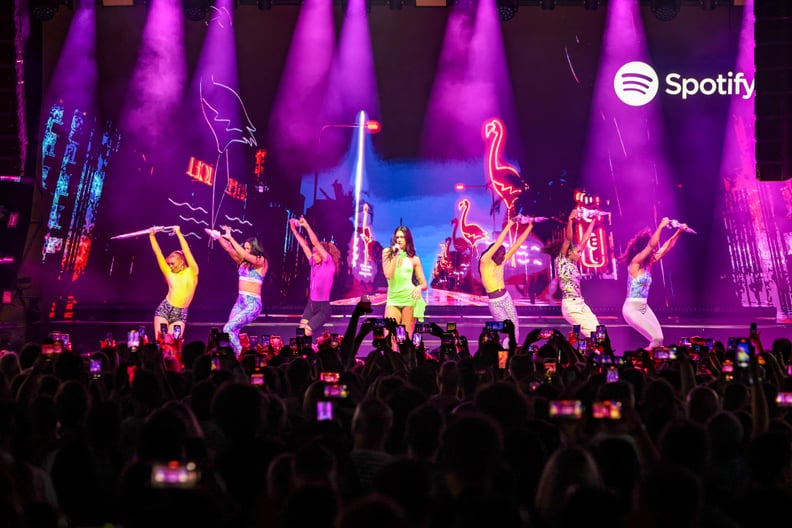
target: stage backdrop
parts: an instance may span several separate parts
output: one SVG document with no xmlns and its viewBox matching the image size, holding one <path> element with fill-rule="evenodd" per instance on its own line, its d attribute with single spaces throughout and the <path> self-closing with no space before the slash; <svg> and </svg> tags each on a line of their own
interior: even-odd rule
<svg viewBox="0 0 792 528">
<path fill-rule="evenodd" d="M 385 284 L 378 262 L 397 225 L 409 226 L 428 282 L 430 305 L 485 305 L 477 270 L 477 258 L 502 229 L 506 216 L 538 217 L 528 241 L 507 268 L 507 281 L 518 304 L 556 305 L 551 258 L 540 249 L 560 234 L 568 214 L 576 205 L 594 211 L 595 241 L 584 257 L 585 293 L 592 307 L 619 307 L 625 295 L 625 269 L 616 261 L 632 234 L 666 216 L 689 224 L 698 234 L 685 234 L 655 271 L 650 302 L 659 308 L 682 310 L 775 305 L 781 314 L 790 312 L 788 277 L 790 191 L 786 184 L 756 184 L 753 172 L 753 63 L 745 60 L 746 26 L 742 7 L 719 6 L 711 11 L 685 6 L 673 21 L 658 21 L 646 6 L 617 13 L 616 2 L 594 11 L 565 5 L 549 11 L 523 5 L 512 20 L 498 22 L 492 1 L 449 8 L 411 8 L 319 6 L 225 7 L 219 0 L 202 21 L 186 20 L 177 1 L 160 0 L 133 7 L 60 9 L 54 20 L 43 23 L 44 93 L 40 127 L 42 187 L 46 200 L 39 280 L 52 297 L 47 304 L 55 320 L 95 308 L 153 310 L 166 291 L 146 236 L 118 241 L 111 237 L 157 225 L 180 224 L 201 267 L 200 282 L 193 306 L 193 318 L 223 320 L 236 294 L 236 272 L 231 259 L 204 234 L 204 228 L 230 225 L 240 240 L 257 235 L 267 250 L 271 268 L 264 289 L 265 310 L 299 308 L 305 300 L 309 268 L 287 226 L 287 219 L 304 215 L 322 240 L 333 241 L 343 256 L 332 293 L 335 303 L 353 303 L 361 293 L 382 294 Z M 177 249 L 175 238 L 159 235 L 164 251 Z"/>
</svg>

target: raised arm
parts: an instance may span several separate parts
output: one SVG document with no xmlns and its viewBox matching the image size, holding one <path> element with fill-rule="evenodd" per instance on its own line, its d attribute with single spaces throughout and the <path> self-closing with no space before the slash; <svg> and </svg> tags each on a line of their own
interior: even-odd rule
<svg viewBox="0 0 792 528">
<path fill-rule="evenodd" d="M 678 228 L 674 233 L 657 251 L 654 256 L 654 261 L 658 261 L 673 248 L 677 241 L 679 237 L 687 228 L 687 224 L 680 224 Z M 669 223 L 667 222 L 663 227 Z M 664 220 L 668 220 L 665 217 Z M 658 238 L 659 241 L 659 235 Z"/>
<path fill-rule="evenodd" d="M 241 255 L 239 255 L 233 245 L 229 239 L 231 237 L 230 230 L 229 226 L 222 226 L 225 232 L 222 235 L 215 239 L 221 246 L 231 257 L 237 264 L 241 264 L 244 259 Z"/>
<path fill-rule="evenodd" d="M 186 240 L 181 231 L 180 226 L 176 225 L 178 226 L 174 226 L 174 231 L 179 241 L 181 249 L 184 254 L 188 268 L 194 276 L 197 276 L 199 272 L 199 268 L 195 259 Z"/>
<path fill-rule="evenodd" d="M 508 261 L 518 251 L 521 246 L 525 241 L 533 228 L 533 224 L 531 221 L 526 228 L 518 237 L 510 248 L 506 253 L 504 258 L 504 262 Z"/>
<path fill-rule="evenodd" d="M 573 222 L 576 217 L 578 212 L 576 208 L 570 212 L 564 233 L 564 240 L 560 249 L 559 255 L 565 256 L 573 239 Z"/>
<path fill-rule="evenodd" d="M 309 261 L 312 257 L 311 249 L 308 244 L 304 237 L 299 233 L 298 228 L 300 224 L 299 220 L 293 218 L 289 220 L 289 225 L 291 230 L 302 249 L 306 257 Z"/>
<path fill-rule="evenodd" d="M 382 258 L 382 264 L 383 272 L 387 280 L 391 280 L 393 276 L 395 270 L 396 264 L 396 254 L 392 252 L 391 248 L 388 247 L 383 249 Z"/>
<path fill-rule="evenodd" d="M 163 275 L 167 275 L 171 272 L 170 268 L 167 263 L 156 238 L 156 234 L 157 232 L 156 228 L 152 228 L 149 232 L 149 239 L 159 267 Z"/>
<path fill-rule="evenodd" d="M 309 224 L 303 216 L 299 220 L 299 225 L 304 228 L 309 237 L 311 244 L 317 251 L 321 258 L 322 262 L 328 259 L 330 255 L 328 253 L 319 241 L 316 235 Z"/>
<path fill-rule="evenodd" d="M 589 239 L 593 231 L 595 221 L 596 220 L 592 219 L 586 229 L 580 241 L 579 245 L 581 253 L 587 245 Z"/>
<path fill-rule="evenodd" d="M 509 219 L 503 229 L 500 233 L 492 247 L 483 254 L 482 253 L 481 260 L 486 261 L 490 260 L 495 253 L 502 245 L 506 237 L 514 223 L 512 219 Z M 509 260 L 507 256 L 505 260 Z"/>
</svg>

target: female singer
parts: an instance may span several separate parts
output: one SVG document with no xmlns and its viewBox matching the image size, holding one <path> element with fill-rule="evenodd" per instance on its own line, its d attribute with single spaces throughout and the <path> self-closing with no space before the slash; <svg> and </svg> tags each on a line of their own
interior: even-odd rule
<svg viewBox="0 0 792 528">
<path fill-rule="evenodd" d="M 425 306 L 421 291 L 428 289 L 420 258 L 416 254 L 412 234 L 407 226 L 399 226 L 395 229 L 390 248 L 384 248 L 382 255 L 382 266 L 388 285 L 385 318 L 393 318 L 400 324 L 404 325 L 408 335 L 412 336 L 416 318 L 422 319 Z M 418 284 L 414 286 L 413 275 L 417 280 Z"/>
<path fill-rule="evenodd" d="M 661 232 L 670 222 L 669 218 L 663 217 L 653 235 L 647 227 L 637 233 L 628 243 L 624 253 L 619 258 L 619 263 L 627 265 L 628 276 L 627 291 L 627 296 L 622 308 L 622 314 L 626 322 L 650 342 L 644 349 L 650 351 L 656 347 L 663 345 L 663 334 L 659 321 L 648 304 L 649 289 L 652 281 L 650 270 L 652 265 L 668 253 L 674 246 L 681 233 L 688 229 L 687 224 L 679 224 L 678 229 L 658 250 Z"/>
</svg>

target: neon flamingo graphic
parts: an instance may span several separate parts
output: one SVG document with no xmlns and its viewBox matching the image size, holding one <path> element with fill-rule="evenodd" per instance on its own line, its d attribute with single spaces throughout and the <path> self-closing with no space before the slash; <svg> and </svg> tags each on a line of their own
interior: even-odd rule
<svg viewBox="0 0 792 528">
<path fill-rule="evenodd" d="M 453 225 L 451 238 L 453 246 L 457 252 L 462 253 L 470 249 L 471 247 L 469 241 L 464 237 L 457 237 L 456 234 L 458 227 L 460 221 L 456 218 L 451 219 L 451 224 Z"/>
<path fill-rule="evenodd" d="M 212 197 L 211 226 L 214 227 L 216 217 L 219 213 L 222 202 L 215 208 L 215 200 L 217 176 L 222 173 L 221 168 L 221 159 L 224 158 L 226 182 L 223 191 L 227 190 L 231 182 L 229 166 L 228 147 L 233 143 L 241 143 L 253 147 L 258 146 L 255 137 L 256 128 L 253 124 L 238 92 L 229 86 L 215 81 L 212 76 L 204 89 L 203 78 L 199 83 L 199 95 L 203 115 L 215 139 L 218 154 L 215 171 L 215 177 L 212 183 Z"/>
<path fill-rule="evenodd" d="M 467 223 L 467 216 L 471 205 L 469 199 L 463 199 L 458 203 L 458 207 L 462 212 L 460 222 L 460 227 L 464 238 L 468 241 L 471 246 L 475 247 L 478 242 L 488 238 L 488 232 L 479 225 L 475 223 Z"/>
<path fill-rule="evenodd" d="M 487 153 L 485 170 L 496 194 L 500 197 L 507 208 L 507 216 L 511 213 L 514 203 L 523 191 L 529 188 L 528 184 L 524 182 L 517 169 L 503 160 L 506 131 L 503 122 L 497 118 L 493 118 L 484 123 L 482 130 L 482 137 L 487 145 Z"/>
</svg>

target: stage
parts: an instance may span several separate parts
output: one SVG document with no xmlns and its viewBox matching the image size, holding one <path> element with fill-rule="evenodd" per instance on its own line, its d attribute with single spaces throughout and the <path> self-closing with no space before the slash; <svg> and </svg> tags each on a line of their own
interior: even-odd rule
<svg viewBox="0 0 792 528">
<path fill-rule="evenodd" d="M 678 343 L 681 338 L 698 336 L 726 342 L 729 337 L 747 337 L 751 321 L 757 322 L 764 347 L 769 348 L 774 340 L 781 337 L 792 337 L 792 323 L 777 323 L 774 307 L 756 307 L 726 311 L 653 308 L 664 330 L 666 344 Z M 52 331 L 68 332 L 76 347 L 95 349 L 108 332 L 117 340 L 124 340 L 128 329 L 144 326 L 151 331 L 153 323 L 146 310 L 140 307 L 108 306 L 78 311 L 74 320 L 49 320 L 40 331 L 45 335 Z M 456 323 L 458 332 L 468 338 L 469 342 L 476 343 L 486 321 L 491 320 L 486 304 L 473 304 L 434 306 L 430 303 L 427 309 L 425 321 L 436 323 L 443 327 L 448 323 Z M 559 304 L 553 303 L 538 303 L 516 302 L 522 338 L 535 328 L 553 328 L 567 332 L 572 329 L 562 317 Z M 293 306 L 266 310 L 261 316 L 244 330 L 250 335 L 278 335 L 286 339 L 295 335 L 303 307 Z M 623 321 L 619 306 L 593 307 L 601 323 L 606 326 L 615 348 L 619 350 L 633 350 L 646 344 L 643 338 Z M 217 313 L 216 309 L 212 312 L 196 310 L 187 323 L 186 340 L 206 340 L 214 326 L 221 329 L 226 320 L 210 316 Z M 333 314 L 323 330 L 344 335 L 355 303 L 350 300 L 333 303 Z M 384 310 L 384 299 L 372 295 L 373 317 L 382 317 Z M 426 340 L 429 347 L 439 346 L 439 338 L 430 337 Z M 368 351 L 369 341 L 361 347 L 361 353 Z"/>
</svg>

